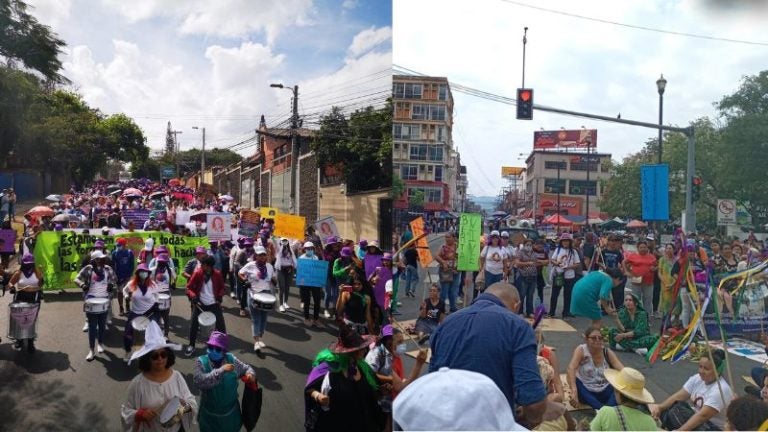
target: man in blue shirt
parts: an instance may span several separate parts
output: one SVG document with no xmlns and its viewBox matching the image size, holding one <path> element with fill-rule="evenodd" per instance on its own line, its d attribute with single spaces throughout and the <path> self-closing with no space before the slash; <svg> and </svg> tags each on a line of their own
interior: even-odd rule
<svg viewBox="0 0 768 432">
<path fill-rule="evenodd" d="M 117 289 L 120 315 L 124 316 L 126 310 L 130 310 L 129 298 L 124 298 L 122 289 L 133 275 L 135 262 L 136 262 L 133 251 L 127 247 L 127 240 L 124 238 L 118 238 L 116 241 L 116 247 L 112 254 L 112 261 L 118 284 Z"/>
<path fill-rule="evenodd" d="M 429 371 L 434 372 L 443 367 L 473 371 L 486 375 L 494 381 L 505 395 L 513 412 L 517 404 L 522 407 L 522 416 L 516 416 L 518 422 L 532 428 L 540 423 L 546 406 L 546 391 L 539 373 L 536 358 L 536 341 L 531 325 L 515 313 L 520 304 L 518 290 L 507 282 L 498 282 L 488 287 L 470 306 L 448 316 L 434 333 L 431 342 L 432 354 Z"/>
</svg>

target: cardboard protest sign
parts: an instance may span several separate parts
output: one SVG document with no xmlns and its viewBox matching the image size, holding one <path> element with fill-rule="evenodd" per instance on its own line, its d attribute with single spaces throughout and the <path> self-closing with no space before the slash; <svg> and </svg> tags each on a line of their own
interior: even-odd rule
<svg viewBox="0 0 768 432">
<path fill-rule="evenodd" d="M 315 224 L 315 229 L 316 233 L 320 238 L 324 246 L 326 245 L 326 241 L 328 237 L 334 237 L 341 238 L 333 216 L 318 220 Z"/>
<path fill-rule="evenodd" d="M 240 226 L 238 230 L 239 235 L 245 237 L 253 237 L 259 232 L 260 228 L 260 222 L 261 218 L 260 213 L 255 211 L 249 210 L 243 210 L 240 221 Z"/>
<path fill-rule="evenodd" d="M 377 282 L 373 289 L 375 299 L 380 307 L 384 308 L 385 298 L 385 287 L 386 281 L 392 279 L 392 274 L 391 269 L 385 268 L 382 263 L 383 255 L 372 255 L 366 254 L 364 260 L 365 272 L 368 279 L 375 273 L 378 273 L 379 277 Z"/>
<path fill-rule="evenodd" d="M 277 208 L 267 207 L 260 207 L 260 212 L 263 218 L 268 219 L 276 219 L 279 213 L 278 209 Z"/>
<path fill-rule="evenodd" d="M 275 221 L 275 227 L 274 234 L 278 236 L 293 239 L 303 240 L 305 236 L 306 217 L 287 214 L 278 214 Z"/>
<path fill-rule="evenodd" d="M 460 217 L 458 248 L 458 258 L 457 269 L 460 271 L 479 271 L 480 239 L 482 232 L 482 218 L 480 214 L 462 213 Z"/>
<path fill-rule="evenodd" d="M 207 236 L 210 241 L 227 241 L 231 239 L 231 225 L 232 213 L 208 213 L 206 216 L 206 220 Z"/>
<path fill-rule="evenodd" d="M 149 214 L 153 211 L 148 209 L 127 209 L 123 211 L 123 215 L 127 223 L 133 221 L 135 228 L 141 229 L 146 221 L 149 219 Z"/>
<path fill-rule="evenodd" d="M 297 266 L 296 284 L 297 286 L 320 287 L 325 287 L 328 274 L 328 268 L 329 262 L 327 261 L 304 258 L 299 258 Z"/>
<path fill-rule="evenodd" d="M 0 253 L 13 253 L 15 249 L 17 234 L 15 230 L 11 229 L 0 229 Z"/>
<path fill-rule="evenodd" d="M 132 249 L 137 258 L 147 238 L 154 238 L 155 247 L 163 245 L 169 249 L 169 254 L 177 269 L 182 269 L 188 261 L 195 258 L 195 248 L 199 246 L 208 247 L 208 237 L 185 237 L 163 232 L 127 232 L 116 235 L 86 235 L 73 231 L 51 232 L 46 231 L 38 234 L 34 252 L 37 267 L 43 272 L 45 285 L 44 290 L 54 290 L 76 287 L 73 282 L 80 270 L 82 261 L 89 253 L 94 244 L 98 240 L 104 240 L 108 252 L 114 250 L 116 239 L 121 237 L 127 240 L 127 247 Z M 186 285 L 186 279 L 179 274 L 176 285 L 182 287 Z"/>
<path fill-rule="evenodd" d="M 423 267 L 427 267 L 434 260 L 431 254 L 428 244 L 426 236 L 424 236 L 416 242 L 416 246 L 419 258 L 419 262 Z M 424 220 L 421 216 L 410 222 L 410 226 L 413 233 L 414 238 L 417 238 L 421 236 L 425 233 Z"/>
</svg>

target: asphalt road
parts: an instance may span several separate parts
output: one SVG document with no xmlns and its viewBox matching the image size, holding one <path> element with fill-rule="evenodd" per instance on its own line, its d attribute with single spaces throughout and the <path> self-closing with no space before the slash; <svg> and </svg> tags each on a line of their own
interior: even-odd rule
<svg viewBox="0 0 768 432">
<path fill-rule="evenodd" d="M 83 319 L 81 294 L 74 292 L 62 294 L 50 292 L 45 295 L 38 328 L 38 352 L 33 355 L 13 350 L 7 336 L 9 294 L 0 299 L 0 389 L 0 431 L 42 430 L 51 431 L 120 431 L 120 407 L 125 398 L 128 384 L 137 373 L 136 367 L 127 365 L 123 360 L 122 337 L 124 319 L 116 316 L 106 335 L 106 352 L 91 363 L 84 361 L 88 350 L 86 333 L 82 333 Z M 312 361 L 317 352 L 335 340 L 336 334 L 335 326 L 318 329 L 306 328 L 297 307 L 299 303 L 296 289 L 292 287 L 291 308 L 287 313 L 273 312 L 269 317 L 264 341 L 267 345 L 263 359 L 253 353 L 249 318 L 239 317 L 237 308 L 231 298 L 224 299 L 225 317 L 232 351 L 238 358 L 255 366 L 260 384 L 265 390 L 262 415 L 256 430 L 287 431 L 303 431 L 303 386 Z M 619 353 L 622 362 L 643 372 L 647 379 L 647 387 L 659 401 L 678 390 L 688 378 L 696 372 L 696 364 L 686 360 L 673 365 L 663 361 L 649 367 L 643 358 L 633 353 Z M 189 304 L 180 289 L 174 295 L 171 317 L 171 340 L 185 345 L 188 336 Z M 545 335 L 547 344 L 557 349 L 563 373 L 575 347 L 583 341 L 581 333 L 547 331 Z M 401 321 L 416 318 L 420 300 L 426 291 L 429 279 L 422 268 L 422 283 L 416 299 L 401 297 Z M 737 391 L 741 393 L 745 384 L 740 377 L 759 364 L 744 358 L 730 356 Z M 184 374 L 192 392 L 199 395 L 192 382 L 193 358 L 186 358 L 179 352 L 175 368 Z M 588 326 L 587 319 L 576 318 L 566 321 L 578 331 Z M 433 254 L 441 244 L 440 236 L 429 236 Z M 414 360 L 405 356 L 406 372 L 410 371 Z M 435 267 L 430 270 L 433 280 L 437 280 Z M 653 325 L 657 329 L 659 321 L 655 320 Z"/>
</svg>

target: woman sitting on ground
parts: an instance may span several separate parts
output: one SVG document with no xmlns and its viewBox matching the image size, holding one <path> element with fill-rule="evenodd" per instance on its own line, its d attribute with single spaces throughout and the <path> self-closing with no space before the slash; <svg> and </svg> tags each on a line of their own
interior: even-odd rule
<svg viewBox="0 0 768 432">
<path fill-rule="evenodd" d="M 575 407 L 583 403 L 597 410 L 606 405 L 611 406 L 616 406 L 616 401 L 613 390 L 605 376 L 605 371 L 611 368 L 621 370 L 624 366 L 613 351 L 604 346 L 604 341 L 599 328 L 590 326 L 584 333 L 585 343 L 576 347 L 567 370 L 567 377 L 571 390 L 571 404 Z"/>
<path fill-rule="evenodd" d="M 430 336 L 445 317 L 445 305 L 444 301 L 440 301 L 440 285 L 437 283 L 432 283 L 429 292 L 429 297 L 421 303 L 419 315 L 415 324 L 415 328 L 418 334 L 419 342 L 422 343 Z"/>
<path fill-rule="evenodd" d="M 617 405 L 613 407 L 606 406 L 599 409 L 596 416 L 590 424 L 590 431 L 640 430 L 645 431 L 658 430 L 655 421 L 649 414 L 647 404 L 653 403 L 654 399 L 650 392 L 645 389 L 645 377 L 638 371 L 632 368 L 626 367 L 620 371 L 612 370 L 606 370 L 605 375 L 613 389 Z"/>
<path fill-rule="evenodd" d="M 642 306 L 635 294 L 627 292 L 624 299 L 624 307 L 618 311 L 618 318 L 624 330 L 613 328 L 609 329 L 609 345 L 615 349 L 622 350 L 635 351 L 644 356 L 650 348 L 656 343 L 658 336 L 650 334 L 650 330 L 648 322 L 648 314 Z"/>
<path fill-rule="evenodd" d="M 732 392 L 727 382 L 722 376 L 722 372 L 725 366 L 725 354 L 723 350 L 718 349 L 711 352 L 712 361 L 708 355 L 703 356 L 699 361 L 698 373 L 689 378 L 680 390 L 675 393 L 658 405 L 653 404 L 649 406 L 650 411 L 653 416 L 661 419 L 663 428 L 667 430 L 721 430 L 725 425 L 725 410 L 733 398 Z"/>
</svg>

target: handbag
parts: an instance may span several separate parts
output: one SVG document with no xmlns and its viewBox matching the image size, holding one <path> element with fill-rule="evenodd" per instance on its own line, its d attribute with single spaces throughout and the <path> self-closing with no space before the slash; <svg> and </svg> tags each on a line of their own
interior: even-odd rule
<svg viewBox="0 0 768 432">
<path fill-rule="evenodd" d="M 475 285 L 475 289 L 482 292 L 485 288 L 485 273 L 483 269 L 481 269 L 474 281 Z"/>
<path fill-rule="evenodd" d="M 553 286 L 559 287 L 563 287 L 565 284 L 565 278 L 564 273 L 559 273 L 558 271 L 554 277 L 553 282 Z"/>
<path fill-rule="evenodd" d="M 261 413 L 263 398 L 263 389 L 256 384 L 246 384 L 243 393 L 241 407 L 241 417 L 244 428 L 249 432 L 254 429 Z"/>
<path fill-rule="evenodd" d="M 662 423 L 662 427 L 666 430 L 678 430 L 695 414 L 695 410 L 686 402 L 682 401 L 675 401 L 672 406 L 661 414 L 660 418 Z M 710 420 L 698 426 L 697 430 L 704 431 L 712 431 L 719 430 Z"/>
</svg>

